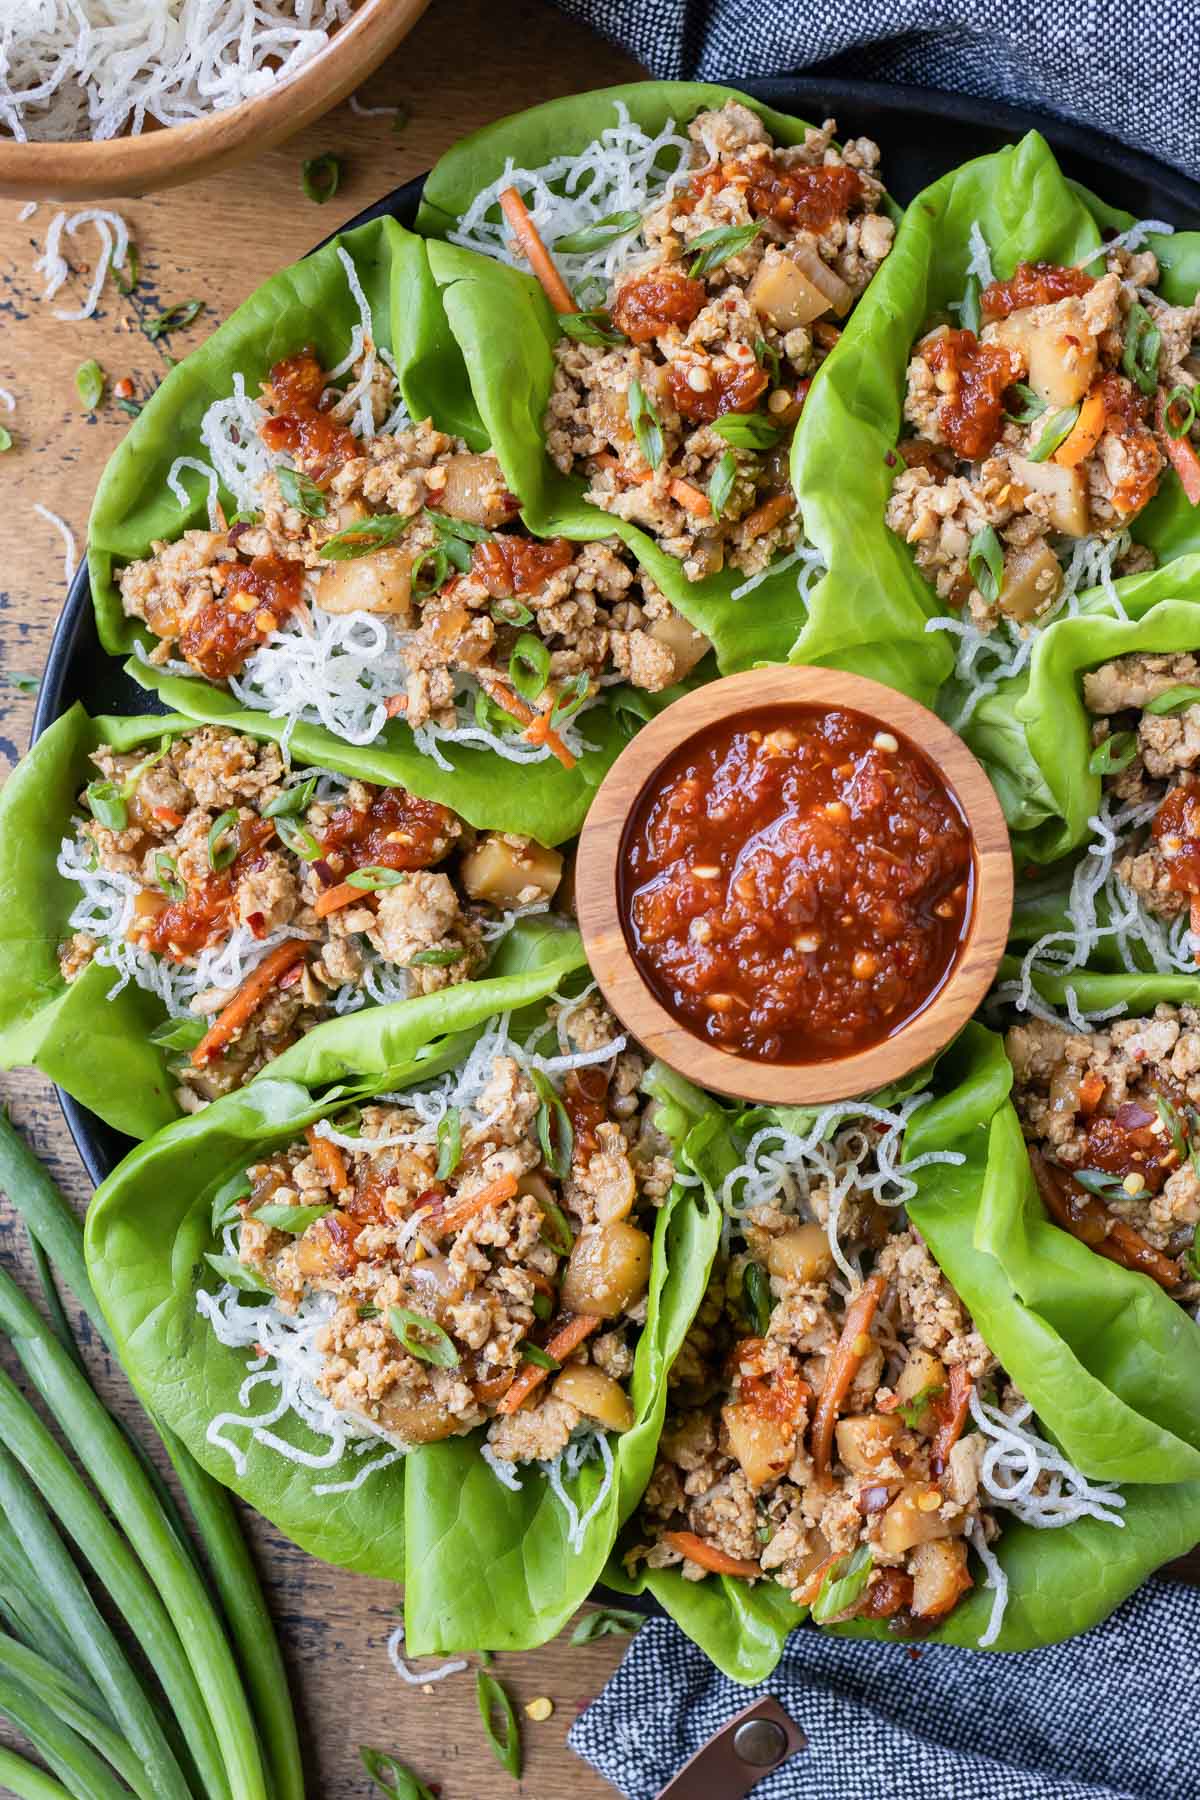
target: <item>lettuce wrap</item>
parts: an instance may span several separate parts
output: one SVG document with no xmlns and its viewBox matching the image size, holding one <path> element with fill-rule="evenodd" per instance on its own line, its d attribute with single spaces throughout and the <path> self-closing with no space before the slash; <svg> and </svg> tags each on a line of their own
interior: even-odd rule
<svg viewBox="0 0 1200 1800">
<path fill-rule="evenodd" d="M 487 441 L 421 240 L 386 217 L 344 234 L 263 284 L 206 342 L 169 373 L 105 468 L 89 520 L 89 571 L 101 642 L 112 654 L 129 653 L 128 672 L 172 710 L 208 722 L 234 723 L 245 709 L 235 694 L 191 674 L 146 660 L 156 638 L 123 610 L 117 582 L 124 565 L 151 554 L 152 545 L 210 525 L 210 494 L 229 518 L 253 505 L 257 476 L 267 467 L 245 413 L 275 362 L 311 345 L 325 369 L 337 366 L 367 325 L 380 354 L 393 358 L 400 393 L 413 422 L 432 417 L 436 426 L 482 451 Z M 466 818 L 554 843 L 576 834 L 595 790 L 633 729 L 678 690 L 655 694 L 610 685 L 582 717 L 582 750 L 569 770 L 547 755 L 515 776 L 498 754 L 469 742 L 453 742 L 436 757 L 419 752 L 404 722 L 390 717 L 368 746 L 378 779 L 453 805 Z M 329 765 L 347 742 L 324 723 L 302 721 L 279 706 L 257 713 L 259 731 L 290 739 L 300 754 Z M 343 258 L 350 259 L 368 312 L 362 319 Z M 231 426 L 240 431 L 241 449 L 228 441 Z M 240 383 L 241 403 L 229 400 Z"/>
<path fill-rule="evenodd" d="M 577 934 L 523 925 L 502 945 L 494 978 L 322 1027 L 282 1056 L 269 1074 L 136 1149 L 100 1189 L 88 1215 L 87 1252 L 91 1277 L 133 1381 L 212 1473 L 257 1507 L 301 1547 L 333 1563 L 406 1583 L 406 1642 L 415 1654 L 441 1647 L 525 1648 L 551 1637 L 589 1593 L 649 1473 L 665 1401 L 665 1376 L 699 1300 L 715 1246 L 717 1218 L 694 1191 L 674 1185 L 657 1217 L 645 1324 L 638 1341 L 631 1385 L 634 1423 L 614 1444 L 615 1470 L 606 1483 L 594 1459 L 563 1483 L 585 1524 L 572 1549 L 568 1513 L 536 1471 L 526 1470 L 518 1492 L 502 1483 L 479 1455 L 479 1435 L 422 1445 L 356 1483 L 359 1461 L 348 1452 L 331 1465 L 323 1442 L 290 1411 L 284 1418 L 239 1394 L 246 1376 L 246 1351 L 223 1346 L 197 1310 L 197 1289 L 215 1284 L 204 1254 L 221 1246 L 214 1219 L 248 1163 L 352 1102 L 406 1088 L 460 1066 L 496 1015 L 513 1015 L 513 1030 L 539 1027 L 547 999 L 565 984 L 578 986 L 586 968 Z M 254 1440 L 238 1463 L 211 1439 L 248 1411 L 260 1411 L 297 1460 Z M 673 1143 L 687 1126 L 669 1104 L 660 1119 Z"/>
<path fill-rule="evenodd" d="M 1200 1433 L 1192 1404 L 1200 1369 L 1200 1336 L 1194 1323 L 1149 1282 L 1102 1260 L 1046 1221 L 1032 1184 L 1020 1130 L 1007 1095 L 1012 1074 L 999 1039 L 972 1025 L 933 1072 L 933 1099 L 911 1114 L 904 1141 L 905 1160 L 948 1151 L 955 1160 L 918 1167 L 907 1212 L 1009 1377 L 1033 1405 L 1042 1431 L 1088 1479 L 1125 1483 L 1122 1527 L 1087 1516 L 1051 1532 L 1007 1518 L 993 1550 L 1008 1581 L 1007 1601 L 994 1649 L 1028 1649 L 1059 1640 L 1100 1621 L 1159 1564 L 1191 1547 L 1200 1531 Z M 727 1675 L 746 1684 L 765 1679 L 778 1661 L 788 1632 L 808 1617 L 778 1584 L 723 1575 L 688 1582 L 676 1569 L 640 1570 L 632 1582 L 617 1552 L 604 1579 L 624 1591 L 650 1591 Z M 817 1115 L 755 1112 L 729 1115 L 694 1157 L 715 1205 L 753 1130 L 771 1120 L 787 1131 L 810 1129 Z M 933 1640 L 973 1646 L 988 1632 L 994 1599 L 976 1565 L 976 1587 L 931 1634 Z M 853 1621 L 833 1628 L 851 1635 L 889 1636 L 886 1622 Z"/>
<path fill-rule="evenodd" d="M 837 435 L 819 432 L 814 454 L 798 462 L 803 429 L 796 434 L 791 467 L 807 540 L 819 554 L 805 550 L 799 572 L 792 562 L 747 581 L 735 568 L 689 582 L 676 558 L 664 553 L 638 528 L 583 501 L 581 480 L 560 474 L 546 454 L 543 422 L 553 374 L 552 347 L 561 333 L 553 310 L 534 278 L 450 241 L 429 243 L 432 273 L 443 288 L 447 313 L 469 369 L 475 397 L 497 452 L 534 531 L 605 535 L 615 530 L 629 544 L 679 610 L 712 641 L 722 673 L 785 658 L 854 669 L 928 701 L 950 665 L 946 648 L 923 638 L 928 601 L 881 577 L 877 565 L 849 608 L 827 581 L 812 579 L 831 557 L 842 514 L 846 471 L 859 481 L 863 471 Z M 510 167 L 535 171 L 553 163 L 549 184 L 562 188 L 561 160 L 581 156 L 608 132 L 621 136 L 621 113 L 652 138 L 686 124 L 698 111 L 734 98 L 755 111 L 779 143 L 802 143 L 807 125 L 732 89 L 702 83 L 645 82 L 548 103 L 474 133 L 443 156 L 428 179 L 417 224 L 432 240 L 448 240 L 472 202 Z M 655 164 L 664 174 L 676 165 L 679 148 L 665 148 Z M 814 393 L 826 380 L 832 356 L 815 377 Z M 609 203 L 600 195 L 592 211 L 605 212 Z M 580 185 L 586 193 L 594 183 L 590 172 Z"/>
<path fill-rule="evenodd" d="M 810 521 L 820 519 L 810 497 L 814 483 L 826 483 L 837 499 L 831 528 L 818 537 L 829 571 L 816 597 L 848 618 L 879 590 L 894 595 L 893 605 L 929 620 L 945 610 L 915 564 L 911 550 L 884 524 L 888 495 L 902 464 L 894 446 L 905 433 L 902 423 L 907 367 L 913 343 L 933 320 L 961 304 L 975 260 L 974 228 L 981 230 L 996 276 L 1009 277 L 1019 262 L 1073 263 L 1134 221 L 1068 182 L 1041 134 L 1032 131 L 1019 143 L 961 166 L 919 194 L 906 211 L 892 252 L 857 309 L 810 393 L 793 448 L 794 485 Z M 1012 826 L 1024 838 L 1053 812 L 1046 781 L 1024 758 L 1021 732 L 1013 723 L 1011 699 L 977 697 L 985 656 L 971 684 L 951 680 L 938 705 L 952 722 L 967 717 L 962 732 L 993 774 Z M 1176 474 L 1166 469 L 1156 498 L 1132 521 L 1132 537 L 1150 548 L 1161 563 L 1200 550 L 1200 512 L 1188 503 Z M 1190 302 L 1200 285 L 1200 233 L 1149 233 L 1144 241 L 1161 262 L 1160 296 L 1171 304 Z M 933 630 L 924 651 L 936 683 L 951 674 L 947 633 Z M 1014 655 L 1001 630 L 994 634 L 999 673 Z M 1120 581 L 1118 591 L 1136 598 L 1142 577 Z M 1060 854 L 1050 830 L 1038 847 L 1042 856 Z"/>
<path fill-rule="evenodd" d="M 60 844 L 71 834 L 81 792 L 97 773 L 90 754 L 102 745 L 121 753 L 145 748 L 152 755 L 161 741 L 193 733 L 197 716 L 261 741 L 279 739 L 279 722 L 229 705 L 200 706 L 190 718 L 180 714 L 91 718 L 78 703 L 46 731 L 9 777 L 0 796 L 0 893 L 4 901 L 0 945 L 0 1066 L 33 1065 L 116 1129 L 143 1139 L 179 1115 L 169 1048 L 156 1043 L 152 1035 L 167 1022 L 167 1009 L 159 997 L 129 980 L 108 998 L 121 976 L 116 969 L 92 960 L 69 984 L 61 973 L 57 950 L 72 933 L 67 921 L 81 894 L 80 886 L 58 870 Z M 291 735 L 294 765 L 320 767 L 371 783 L 403 785 L 418 793 L 432 765 L 409 745 L 392 752 L 377 746 L 354 747 L 302 724 Z M 491 820 L 494 801 L 501 830 L 512 829 L 503 787 L 493 788 L 481 764 L 477 781 L 465 769 L 437 784 L 459 812 L 477 826 Z M 556 814 L 542 809 L 543 790 L 530 781 L 533 803 L 527 810 L 552 827 Z M 217 702 L 231 697 L 200 689 Z"/>
</svg>

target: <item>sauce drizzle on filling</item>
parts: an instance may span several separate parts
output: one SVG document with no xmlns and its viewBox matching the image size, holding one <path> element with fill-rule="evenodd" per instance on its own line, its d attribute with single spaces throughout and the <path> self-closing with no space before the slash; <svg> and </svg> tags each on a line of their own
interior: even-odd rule
<svg viewBox="0 0 1200 1800">
<path fill-rule="evenodd" d="M 974 889 L 970 831 L 954 796 L 922 751 L 875 720 L 851 710 L 793 706 L 722 721 L 694 738 L 664 765 L 631 814 L 623 844 L 621 902 L 631 952 L 655 995 L 682 1023 L 730 1051 L 769 1061 L 809 1063 L 856 1053 L 881 1042 L 922 1011 L 942 986 L 958 957 Z"/>
</svg>

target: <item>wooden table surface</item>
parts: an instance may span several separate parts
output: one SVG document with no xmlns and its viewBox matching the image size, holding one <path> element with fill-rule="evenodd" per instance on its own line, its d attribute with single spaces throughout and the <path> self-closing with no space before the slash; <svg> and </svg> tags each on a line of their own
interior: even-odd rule
<svg viewBox="0 0 1200 1800">
<path fill-rule="evenodd" d="M 264 279 L 367 204 L 427 168 L 457 138 L 494 118 L 549 98 L 639 76 L 632 60 L 538 0 L 435 0 L 411 37 L 359 93 L 363 105 L 406 104 L 412 117 L 398 135 L 387 118 L 361 118 L 344 105 L 290 143 L 226 174 L 157 197 L 117 203 L 140 250 L 143 283 L 132 301 L 106 287 L 99 317 L 75 326 L 55 320 L 52 308 L 77 306 L 86 290 L 97 240 L 86 228 L 69 252 L 77 272 L 55 301 L 45 305 L 34 263 L 56 208 L 46 203 L 25 223 L 15 202 L 0 201 L 0 387 L 12 391 L 17 409 L 0 414 L 15 443 L 0 465 L 0 773 L 28 747 L 34 702 L 7 678 L 40 674 L 66 590 L 60 535 L 33 508 L 39 502 L 65 518 L 82 549 L 89 505 L 100 471 L 129 422 L 111 399 L 90 418 L 82 409 L 73 379 L 80 364 L 94 357 L 114 381 L 128 375 L 144 398 L 166 371 L 162 350 L 142 333 L 139 322 L 177 301 L 204 299 L 203 317 L 165 346 L 177 357 L 196 344 Z M 495 1800 L 516 1793 L 548 1800 L 601 1800 L 614 1791 L 566 1748 L 566 1731 L 584 1702 L 595 1695 L 617 1663 L 627 1639 L 571 1649 L 564 1638 L 534 1653 L 497 1657 L 494 1670 L 521 1703 L 548 1695 L 556 1709 L 544 1724 L 524 1719 L 525 1773 L 519 1787 L 493 1762 L 477 1717 L 473 1675 L 452 1678 L 427 1692 L 403 1686 L 389 1665 L 384 1645 L 398 1618 L 399 1590 L 319 1565 L 255 1519 L 251 1525 L 302 1718 L 312 1800 L 358 1800 L 373 1791 L 356 1756 L 361 1742 L 390 1750 L 412 1765 L 447 1800 Z M 89 1190 L 51 1092 L 38 1076 L 0 1075 L 0 1096 L 81 1209 Z M 300 190 L 300 162 L 330 150 L 344 159 L 341 186 L 333 202 L 318 208 Z M 10 1268 L 22 1262 L 23 1235 L 6 1207 L 0 1214 L 0 1253 Z"/>
</svg>

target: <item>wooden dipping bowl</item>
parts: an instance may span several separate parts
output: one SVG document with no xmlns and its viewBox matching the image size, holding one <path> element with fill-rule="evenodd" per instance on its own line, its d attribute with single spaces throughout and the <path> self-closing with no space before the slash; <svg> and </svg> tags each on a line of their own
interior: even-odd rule
<svg viewBox="0 0 1200 1800">
<path fill-rule="evenodd" d="M 1013 897 L 1012 851 L 999 801 L 984 771 L 959 737 L 933 713 L 904 695 L 874 680 L 821 667 L 778 665 L 726 677 L 696 690 L 668 707 L 641 730 L 612 766 L 589 810 L 580 841 L 576 871 L 576 906 L 588 960 L 610 1008 L 645 1049 L 705 1089 L 765 1104 L 802 1106 L 864 1096 L 912 1072 L 943 1049 L 975 1012 L 992 982 L 1007 940 Z M 973 893 L 955 962 L 925 1007 L 874 1046 L 814 1063 L 770 1061 L 728 1051 L 689 1028 L 658 1000 L 634 959 L 621 909 L 622 842 L 630 816 L 653 788 L 659 771 L 689 740 L 724 721 L 756 713 L 767 727 L 770 712 L 800 706 L 849 709 L 905 737 L 935 765 L 966 819 L 973 842 Z"/>
</svg>

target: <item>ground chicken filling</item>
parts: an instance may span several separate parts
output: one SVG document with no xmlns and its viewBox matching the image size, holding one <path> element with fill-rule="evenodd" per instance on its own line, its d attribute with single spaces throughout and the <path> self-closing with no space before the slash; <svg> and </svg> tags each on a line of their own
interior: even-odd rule
<svg viewBox="0 0 1200 1800">
<path fill-rule="evenodd" d="M 808 131 L 803 146 L 777 148 L 755 112 L 733 100 L 690 123 L 694 169 L 642 222 L 649 257 L 618 277 L 604 304 L 559 340 L 546 428 L 549 452 L 563 472 L 580 471 L 589 478 L 588 499 L 647 530 L 698 580 L 728 565 L 752 577 L 799 540 L 801 527 L 788 477 L 788 444 L 815 369 L 839 337 L 840 324 L 890 250 L 895 227 L 883 212 L 877 146 L 865 138 L 834 147 L 834 121 Z"/>
<path fill-rule="evenodd" d="M 645 1065 L 636 1053 L 620 1049 L 615 1022 L 592 1000 L 564 1012 L 572 1042 L 586 1049 L 613 1043 L 617 1055 L 550 1080 L 510 1054 L 492 1057 L 482 1089 L 469 1105 L 447 1108 L 434 1130 L 429 1112 L 403 1103 L 363 1106 L 355 1138 L 309 1129 L 306 1140 L 248 1170 L 249 1194 L 240 1202 L 239 1257 L 289 1314 L 312 1300 L 331 1295 L 334 1308 L 313 1341 L 320 1363 L 314 1385 L 328 1401 L 405 1446 L 438 1440 L 487 1424 L 488 1454 L 501 1463 L 553 1462 L 580 1433 L 624 1432 L 635 1422 L 627 1388 L 650 1275 L 654 1208 L 664 1200 L 675 1174 L 665 1141 L 652 1126 L 640 1088 Z"/>
<path fill-rule="evenodd" d="M 1015 1076 L 1014 1096 L 1041 1196 L 1056 1223 L 1125 1268 L 1144 1272 L 1182 1302 L 1200 1298 L 1196 1237 L 1200 1214 L 1200 1009 L 1159 1004 L 1152 1018 L 1116 1020 L 1102 1030 L 1080 1033 L 1036 1019 L 1010 1029 L 1006 1045 Z"/>
<path fill-rule="evenodd" d="M 510 729 L 519 724 L 554 745 L 553 729 L 593 697 L 602 678 L 620 677 L 645 690 L 658 691 L 684 676 L 709 648 L 614 539 L 584 545 L 530 537 L 517 524 L 519 500 L 508 490 L 498 463 L 425 421 L 393 433 L 356 439 L 336 415 L 336 399 L 312 350 L 303 350 L 275 365 L 263 390 L 262 440 L 275 456 L 288 458 L 260 483 L 261 514 L 225 529 L 189 530 L 176 542 L 154 542 L 150 556 L 127 566 L 119 579 L 124 609 L 161 640 L 150 661 L 165 662 L 175 653 L 200 675 L 219 683 L 238 677 L 256 651 L 306 614 L 373 616 L 395 629 L 407 672 L 404 689 L 388 700 L 388 712 L 416 729 L 428 723 L 454 728 L 456 695 L 468 677 Z M 392 377 L 381 363 L 371 397 L 377 423 L 387 415 L 395 397 Z"/>
<path fill-rule="evenodd" d="M 1160 276 L 1153 253 L 1116 248 L 1108 253 L 1106 273 L 1096 278 L 1081 268 L 1022 263 L 1008 281 L 990 283 L 979 296 L 979 332 L 940 323 L 918 342 L 909 365 L 904 417 L 913 434 L 898 446 L 903 465 L 889 500 L 886 523 L 913 548 L 918 566 L 941 598 L 986 632 L 1003 619 L 1027 624 L 1051 609 L 1064 587 L 1064 562 L 1083 538 L 1111 539 L 1131 523 L 1154 495 L 1167 461 L 1175 467 L 1190 501 L 1200 500 L 1200 463 L 1189 434 L 1196 415 L 1192 398 L 1200 368 L 1191 353 L 1200 307 L 1167 307 L 1149 292 Z M 1117 559 L 1121 573 L 1153 565 L 1152 554 L 1135 545 Z"/>
<path fill-rule="evenodd" d="M 230 944 L 241 945 L 248 972 L 232 986 L 203 987 L 190 1001 L 178 1098 L 187 1111 L 238 1086 L 325 1016 L 363 1002 L 369 970 L 383 971 L 389 997 L 426 993 L 464 981 L 482 970 L 488 941 L 506 914 L 549 905 L 562 876 L 562 856 L 524 837 L 475 833 L 447 808 L 406 792 L 308 770 L 286 771 L 278 747 L 219 727 L 202 727 L 148 752 L 95 752 L 97 776 L 80 797 L 89 815 L 78 825 L 69 873 L 109 872 L 133 893 L 123 940 L 133 951 L 176 969 L 205 969 Z M 61 972 L 70 981 L 96 956 L 110 961 L 96 933 L 78 929 L 60 951 Z"/>
<path fill-rule="evenodd" d="M 671 1404 L 630 1565 L 679 1566 L 689 1580 L 715 1572 L 743 1579 L 776 1581 L 821 1623 L 848 1617 L 890 1618 L 898 1630 L 927 1628 L 946 1616 L 974 1583 L 968 1568 L 968 1537 L 992 1539 L 999 1529 L 979 1488 L 985 1439 L 973 1426 L 969 1404 L 977 1386 L 1001 1381 L 995 1360 L 914 1229 L 892 1234 L 876 1208 L 874 1269 L 848 1298 L 836 1273 L 825 1229 L 767 1205 L 750 1212 L 745 1249 L 718 1267 L 692 1332 L 672 1373 Z"/>
<path fill-rule="evenodd" d="M 1189 914 L 1191 932 L 1200 933 L 1200 678 L 1200 661 L 1191 653 L 1138 653 L 1119 658 L 1084 675 L 1084 702 L 1094 718 L 1092 766 L 1115 801 L 1143 821 L 1116 866 L 1116 874 L 1154 916 L 1171 922 Z"/>
</svg>

